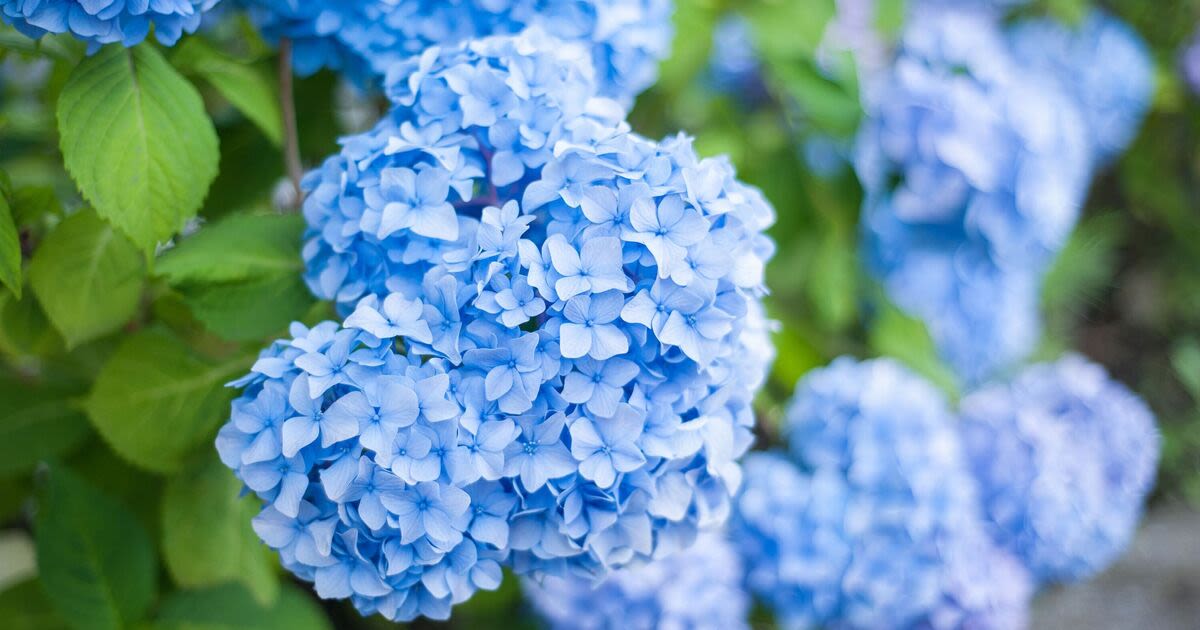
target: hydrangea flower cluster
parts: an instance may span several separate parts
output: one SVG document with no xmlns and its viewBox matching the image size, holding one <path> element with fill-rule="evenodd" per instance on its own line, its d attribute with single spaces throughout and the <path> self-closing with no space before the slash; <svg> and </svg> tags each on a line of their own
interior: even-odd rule
<svg viewBox="0 0 1200 630">
<path fill-rule="evenodd" d="M 737 459 L 751 443 L 751 400 L 770 358 L 753 352 L 770 326 L 761 319 L 762 274 L 773 247 L 763 234 L 774 214 L 758 192 L 737 182 L 727 160 L 699 160 L 684 136 L 656 143 L 631 134 L 614 102 L 598 98 L 587 51 L 530 29 L 517 36 L 480 39 L 452 48 L 433 48 L 392 68 L 386 91 L 397 107 L 371 131 L 344 139 L 343 150 L 306 178 L 307 280 L 318 296 L 336 301 L 346 321 L 293 330 L 293 339 L 275 343 L 238 385 L 245 389 L 218 441 L 223 459 L 268 506 L 256 520 L 259 533 L 298 577 L 314 581 L 322 597 L 350 598 L 363 613 L 379 612 L 391 619 L 446 618 L 451 605 L 498 583 L 502 564 L 531 577 L 604 574 L 687 547 L 701 529 L 724 521 L 741 476 Z"/>
<path fill-rule="evenodd" d="M 1043 73 L 1060 83 L 1079 105 L 1097 163 L 1109 162 L 1125 150 L 1136 134 L 1149 107 L 1154 88 L 1154 68 L 1147 45 L 1132 28 L 1120 20 L 1102 11 L 1092 11 L 1080 25 L 1074 28 L 1057 21 L 1044 18 L 1020 23 L 1010 31 L 1009 37 L 1016 56 L 1023 66 Z"/>
<path fill-rule="evenodd" d="M 591 49 L 602 95 L 627 101 L 654 83 L 658 63 L 669 53 L 671 34 L 671 0 L 567 0 L 551 2 L 540 0 L 319 0 L 243 0 L 266 37 L 273 42 L 285 36 L 295 41 L 295 69 L 305 75 L 327 67 L 347 74 L 363 85 L 384 77 L 393 64 L 433 46 L 452 46 L 483 36 L 513 34 L 535 25 L 563 40 L 585 42 Z"/>
<path fill-rule="evenodd" d="M 1159 451 L 1159 439 L 1151 412 L 1137 396 L 1107 376 L 1103 368 L 1074 354 L 1053 363 L 1031 366 L 1010 383 L 990 386 L 967 396 L 962 403 L 963 439 L 973 471 L 982 489 L 982 499 L 992 536 L 1021 559 L 1041 581 L 1074 581 L 1094 575 L 1111 563 L 1132 538 L 1144 501 L 1154 481 Z"/>
<path fill-rule="evenodd" d="M 549 577 L 540 583 L 524 580 L 524 591 L 537 613 L 554 629 L 587 630 L 625 629 L 634 630 L 748 630 L 749 597 L 741 586 L 741 563 L 736 551 L 720 533 L 708 532 L 699 537 L 692 547 L 675 555 L 643 566 L 616 571 L 598 585 L 584 579 Z"/>
<path fill-rule="evenodd" d="M 737 13 L 728 13 L 720 18 L 713 30 L 708 72 L 711 83 L 717 91 L 733 96 L 740 102 L 753 104 L 766 98 L 766 87 L 762 75 L 761 61 L 751 25 L 746 18 Z"/>
<path fill-rule="evenodd" d="M 844 357 L 801 380 L 786 419 L 792 460 L 778 453 L 753 454 L 745 461 L 745 484 L 737 502 L 731 535 L 742 550 L 750 589 L 774 609 L 784 628 L 1022 628 L 1033 586 L 1023 566 L 988 540 L 980 519 L 974 482 L 968 471 L 945 399 L 929 384 L 888 359 L 860 363 Z"/>
<path fill-rule="evenodd" d="M 918 12 L 904 34 L 901 50 L 889 73 L 872 93 L 858 145 L 856 168 L 866 190 L 862 223 L 868 265 L 900 307 L 925 320 L 943 356 L 971 384 L 1026 356 L 1039 334 L 1036 307 L 1040 277 L 1073 228 L 1089 182 L 1090 160 L 1084 125 L 1071 99 L 1062 94 L 1055 82 L 1025 71 L 1015 61 L 995 20 L 981 12 L 944 10 Z"/>
<path fill-rule="evenodd" d="M 116 43 L 129 48 L 140 43 L 149 35 L 152 26 L 159 43 L 168 46 L 174 45 L 184 33 L 193 33 L 199 28 L 204 12 L 214 7 L 221 0 L 162 0 L 133 2 L 119 1 L 100 2 L 84 0 L 0 0 L 0 18 L 31 38 L 39 38 L 47 34 L 69 34 L 89 44 L 89 51 L 93 51 L 106 44 Z"/>
</svg>

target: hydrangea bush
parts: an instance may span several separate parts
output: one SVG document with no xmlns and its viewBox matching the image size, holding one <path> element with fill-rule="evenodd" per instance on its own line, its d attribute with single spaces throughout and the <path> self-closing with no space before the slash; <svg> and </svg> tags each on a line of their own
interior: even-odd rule
<svg viewBox="0 0 1200 630">
<path fill-rule="evenodd" d="M 297 71 L 307 75 L 325 67 L 348 74 L 363 84 L 384 77 L 392 66 L 433 46 L 452 46 L 483 36 L 513 34 L 534 25 L 564 40 L 582 42 L 590 48 L 602 95 L 629 101 L 652 83 L 657 75 L 657 65 L 670 51 L 672 6 L 670 0 L 567 0 L 551 2 L 540 0 L 465 0 L 450 2 L 440 0 L 242 0 L 268 39 L 292 38 L 296 47 L 294 61 Z"/>
<path fill-rule="evenodd" d="M 307 178 L 308 280 L 319 296 L 335 300 L 348 315 L 343 327 L 328 322 L 275 345 L 261 356 L 219 440 L 224 460 L 269 505 L 257 520 L 259 532 L 299 577 L 314 581 L 322 597 L 351 597 L 360 610 L 398 619 L 444 616 L 477 588 L 496 588 L 500 562 L 527 576 L 597 575 L 689 546 L 699 529 L 722 522 L 741 475 L 736 460 L 751 444 L 751 399 L 770 359 L 748 350 L 762 344 L 762 270 L 773 248 L 762 234 L 774 215 L 757 192 L 737 182 L 727 161 L 698 159 L 685 136 L 654 143 L 630 133 L 612 101 L 591 100 L 590 66 L 572 47 L 535 31 L 435 50 L 393 68 L 387 91 L 397 108 L 372 131 L 344 140 L 344 150 Z M 291 533 L 314 528 L 320 536 L 302 553 Z"/>
<path fill-rule="evenodd" d="M 1109 565 L 1130 542 L 1155 477 L 1160 445 L 1152 413 L 1139 398 L 1122 385 L 1110 379 L 1104 369 L 1074 354 L 1053 363 L 1030 366 L 1010 383 L 991 385 L 964 398 L 962 433 L 972 470 L 982 489 L 981 496 L 991 535 L 1027 565 L 1040 581 L 1073 581 L 1093 576 Z"/>
<path fill-rule="evenodd" d="M 616 571 L 599 584 L 580 578 L 548 577 L 540 582 L 524 580 L 524 591 L 537 613 L 554 629 L 595 630 L 626 628 L 633 630 L 745 630 L 749 628 L 750 599 L 741 586 L 741 561 L 736 551 L 720 533 L 708 532 L 700 536 L 693 547 L 680 553 L 642 567 Z"/>
<path fill-rule="evenodd" d="M 786 419 L 793 460 L 777 453 L 755 454 L 747 458 L 745 487 L 738 499 L 731 533 L 746 559 L 749 588 L 771 606 L 787 628 L 1010 628 L 1023 626 L 1032 587 L 1025 568 L 989 541 L 980 522 L 975 485 L 966 466 L 946 401 L 933 387 L 889 359 L 859 363 L 843 357 L 826 368 L 814 371 L 800 383 Z"/>
<path fill-rule="evenodd" d="M 945 360 L 969 383 L 979 381 L 1026 356 L 1038 338 L 1037 291 L 1041 275 L 1074 227 L 1087 186 L 1090 166 L 1084 125 L 1073 103 L 1052 81 L 1025 71 L 1014 59 L 996 22 L 986 14 L 971 11 L 929 10 L 920 12 L 906 28 L 900 51 L 888 75 L 871 95 L 867 119 L 860 133 L 856 168 L 866 191 L 862 220 L 867 264 L 900 306 L 925 320 Z"/>
<path fill-rule="evenodd" d="M 204 12 L 214 7 L 221 0 L 90 0 L 0 0 L 0 18 L 30 37 L 39 38 L 49 33 L 58 34 L 67 33 L 89 44 L 89 50 L 95 50 L 104 44 L 119 43 L 127 48 L 143 41 L 153 28 L 157 40 L 164 45 L 173 46 L 184 33 L 193 33 L 199 28 Z"/>
</svg>

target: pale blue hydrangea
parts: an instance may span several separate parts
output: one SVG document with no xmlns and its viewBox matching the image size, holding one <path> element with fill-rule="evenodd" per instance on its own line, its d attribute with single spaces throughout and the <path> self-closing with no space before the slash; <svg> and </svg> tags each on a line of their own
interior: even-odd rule
<svg viewBox="0 0 1200 630">
<path fill-rule="evenodd" d="M 651 85 L 657 76 L 657 64 L 669 54 L 671 35 L 671 0 L 456 0 L 246 0 L 241 0 L 270 41 L 289 36 L 295 43 L 295 68 L 305 76 L 325 67 L 337 70 L 366 85 L 385 76 L 391 66 L 409 56 L 418 55 L 431 46 L 452 46 L 483 36 L 513 34 L 534 25 L 562 39 L 582 42 L 591 49 L 602 95 L 627 101 Z"/>
<path fill-rule="evenodd" d="M 1160 445 L 1152 413 L 1138 397 L 1106 374 L 1103 368 L 1074 354 L 1053 363 L 1031 366 L 1010 383 L 993 385 L 966 396 L 962 404 L 963 438 L 972 469 L 982 488 L 982 501 L 992 536 L 1026 563 L 1040 581 L 1073 581 L 1087 578 L 1105 569 L 1127 546 L 1140 519 L 1143 503 L 1154 481 Z"/>
<path fill-rule="evenodd" d="M 1083 126 L 1072 99 L 1062 95 L 1055 82 L 1030 75 L 1014 62 L 996 22 L 984 13 L 944 10 L 919 12 L 907 28 L 894 65 L 872 93 L 858 143 L 856 168 L 866 191 L 862 215 L 866 264 L 899 306 L 924 320 L 945 359 L 969 382 L 976 382 L 1026 356 L 1038 336 L 1037 295 L 1042 274 L 1073 229 L 1088 185 L 1091 157 Z"/>
<path fill-rule="evenodd" d="M 669 557 L 641 566 L 617 571 L 598 584 L 582 578 L 548 577 L 541 582 L 524 580 L 525 594 L 535 610 L 555 630 L 740 630 L 749 628 L 749 596 L 742 588 L 741 562 L 735 550 L 721 533 L 708 532 L 700 536 L 692 547 Z"/>
<path fill-rule="evenodd" d="M 294 574 L 314 581 L 322 597 L 350 598 L 361 611 L 399 619 L 445 616 L 477 588 L 495 588 L 501 565 L 531 577 L 603 574 L 690 546 L 700 530 L 724 521 L 741 474 L 737 461 L 752 442 L 752 399 L 771 357 L 760 351 L 768 325 L 761 316 L 762 274 L 773 245 L 763 234 L 774 214 L 758 192 L 737 182 L 727 160 L 699 160 L 684 136 L 655 143 L 630 133 L 615 103 L 597 98 L 586 52 L 533 30 L 514 37 L 483 38 L 453 49 L 433 49 L 392 69 L 386 91 L 397 107 L 370 132 L 345 138 L 343 151 L 306 178 L 307 280 L 317 295 L 336 301 L 347 320 L 293 331 L 293 340 L 278 342 L 259 359 L 218 441 L 224 461 L 269 505 L 260 518 L 287 532 L 318 530 L 316 543 L 259 529 Z"/>
<path fill-rule="evenodd" d="M 740 102 L 751 106 L 768 98 L 767 88 L 762 75 L 762 66 L 752 26 L 746 18 L 737 13 L 728 13 L 720 18 L 713 29 L 708 72 L 709 80 L 716 91 L 727 94 Z"/>
<path fill-rule="evenodd" d="M 1076 28 L 1048 18 L 1025 21 L 1011 28 L 1009 37 L 1018 62 L 1057 81 L 1078 103 L 1097 162 L 1101 164 L 1111 161 L 1122 153 L 1136 135 L 1148 109 L 1154 92 L 1154 65 L 1147 45 L 1131 27 L 1117 18 L 1099 10 L 1091 12 Z"/>
<path fill-rule="evenodd" d="M 945 399 L 933 386 L 888 359 L 863 362 L 844 357 L 802 379 L 788 413 L 785 427 L 794 462 L 779 454 L 752 455 L 745 463 L 745 483 L 735 509 L 731 536 L 744 552 L 750 590 L 771 606 L 786 628 L 1021 628 L 1032 586 L 1020 565 L 990 543 L 984 534 L 974 482 L 968 471 Z"/>
<path fill-rule="evenodd" d="M 1200 30 L 1197 30 L 1188 41 L 1180 53 L 1179 63 L 1181 72 L 1193 94 L 1200 94 Z"/>
<path fill-rule="evenodd" d="M 47 34 L 69 34 L 87 43 L 91 52 L 106 44 L 118 43 L 127 48 L 143 42 L 153 28 L 157 42 L 167 46 L 174 45 L 184 33 L 193 33 L 199 28 L 204 12 L 214 7 L 219 0 L 0 0 L 0 19 L 10 24 L 29 37 L 39 38 Z"/>
</svg>

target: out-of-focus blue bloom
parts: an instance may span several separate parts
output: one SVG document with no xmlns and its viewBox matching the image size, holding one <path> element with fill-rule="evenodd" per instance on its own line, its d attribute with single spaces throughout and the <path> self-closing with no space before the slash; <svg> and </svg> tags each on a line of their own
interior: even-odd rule
<svg viewBox="0 0 1200 630">
<path fill-rule="evenodd" d="M 577 577 L 549 577 L 539 583 L 532 580 L 524 580 L 524 589 L 535 610 L 555 629 L 591 630 L 736 630 L 748 628 L 749 598 L 741 586 L 741 563 L 736 552 L 721 534 L 707 533 L 700 536 L 691 548 L 643 566 L 616 571 L 600 583 Z"/>
<path fill-rule="evenodd" d="M 735 101 L 748 107 L 753 107 L 769 97 L 768 90 L 762 75 L 762 67 L 751 24 L 739 13 L 728 13 L 717 22 L 713 30 L 708 73 L 712 86 L 716 91 L 731 96 Z"/>
<path fill-rule="evenodd" d="M 1062 84 L 1064 90 L 1077 100 L 1098 163 L 1106 163 L 1120 155 L 1137 134 L 1152 99 L 1154 88 L 1154 67 L 1147 45 L 1129 25 L 1103 11 L 1092 11 L 1079 26 L 1073 27 L 1051 19 L 1028 20 L 1013 27 L 1009 36 L 1016 57 L 1024 66 L 1046 74 Z"/>
<path fill-rule="evenodd" d="M 1087 187 L 1091 161 L 1084 126 L 1071 99 L 1061 93 L 1056 82 L 1025 71 L 1014 60 L 995 20 L 983 13 L 941 9 L 919 11 L 906 29 L 900 51 L 889 73 L 869 95 L 868 116 L 859 135 L 856 168 L 866 190 L 862 221 L 867 263 L 897 304 L 925 321 L 943 356 L 969 384 L 978 381 L 1026 356 L 1038 335 L 1036 303 L 1041 276 L 1074 227 Z"/>
<path fill-rule="evenodd" d="M 68 33 L 89 44 L 89 51 L 94 51 L 104 44 L 117 43 L 129 48 L 144 41 L 153 26 L 156 38 L 162 45 L 173 46 L 184 33 L 193 33 L 199 28 L 204 12 L 214 7 L 221 0 L 143 0 L 139 1 L 39 0 L 0 0 L 0 17 L 29 37 L 38 38 L 49 33 L 56 34 Z"/>
<path fill-rule="evenodd" d="M 1189 86 L 1194 94 L 1200 94 L 1200 31 L 1197 31 L 1188 42 L 1186 46 L 1180 54 L 1180 63 L 1182 72 Z"/>
<path fill-rule="evenodd" d="M 1123 551 L 1133 535 L 1145 498 L 1153 484 L 1159 452 L 1159 439 L 1151 412 L 1138 397 L 1108 376 L 1103 368 L 1071 354 L 1055 363 L 1031 366 L 1010 383 L 993 385 L 966 396 L 962 404 L 962 431 L 971 466 L 982 488 L 982 500 L 992 536 L 1026 563 L 1040 581 L 1070 581 L 1086 578 L 1103 570 Z"/>
<path fill-rule="evenodd" d="M 432 46 L 452 46 L 488 35 L 510 35 L 534 25 L 564 40 L 581 42 L 590 48 L 603 95 L 628 101 L 652 84 L 657 74 L 657 64 L 668 55 L 672 33 L 670 0 L 467 0 L 241 0 L 271 42 L 287 36 L 295 42 L 295 69 L 304 75 L 326 67 L 339 71 L 366 85 L 384 77 L 393 64 Z"/>
<path fill-rule="evenodd" d="M 275 343 L 236 386 L 245 388 L 234 419 L 217 438 L 222 457 L 271 507 L 266 520 L 321 521 L 318 551 L 291 554 L 292 536 L 268 540 L 296 576 L 315 581 L 322 597 L 349 597 L 365 615 L 376 611 L 392 619 L 442 618 L 477 589 L 498 586 L 501 565 L 532 578 L 605 574 L 688 546 L 702 529 L 724 522 L 741 475 L 737 460 L 752 442 L 752 400 L 772 357 L 761 305 L 763 268 L 774 247 L 763 234 L 774 214 L 757 191 L 737 182 L 727 160 L 699 160 L 685 136 L 656 143 L 630 133 L 615 102 L 597 97 L 587 52 L 532 29 L 513 37 L 484 38 L 453 48 L 434 48 L 393 68 L 386 89 L 396 108 L 370 132 L 345 138 L 342 152 L 306 178 L 306 278 L 314 292 L 337 303 L 346 323 L 293 328 L 293 339 Z"/>
<path fill-rule="evenodd" d="M 1031 590 L 1029 576 L 1018 563 L 990 543 L 984 533 L 973 479 L 969 474 L 946 401 L 934 387 L 888 359 L 860 363 L 844 357 L 800 382 L 785 425 L 795 462 L 779 454 L 756 454 L 747 459 L 745 485 L 737 502 L 731 535 L 744 552 L 750 589 L 774 609 L 786 628 L 1021 628 Z"/>
</svg>

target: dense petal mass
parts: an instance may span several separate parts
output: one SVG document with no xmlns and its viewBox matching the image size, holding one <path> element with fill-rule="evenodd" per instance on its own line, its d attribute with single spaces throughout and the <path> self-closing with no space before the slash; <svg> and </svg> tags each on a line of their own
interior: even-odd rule
<svg viewBox="0 0 1200 630">
<path fill-rule="evenodd" d="M 740 630 L 749 628 L 749 597 L 741 585 L 741 562 L 735 550 L 721 534 L 705 533 L 689 549 L 646 565 L 617 571 L 600 583 L 577 577 L 549 577 L 539 583 L 532 580 L 524 580 L 524 589 L 535 610 L 555 629 L 590 630 L 626 629 L 631 630 Z"/>
<path fill-rule="evenodd" d="M 603 575 L 690 546 L 700 531 L 724 522 L 741 474 L 737 461 L 752 443 L 752 400 L 773 357 L 762 307 L 763 269 L 774 248 L 764 233 L 774 214 L 758 192 L 738 182 L 727 160 L 698 158 L 684 136 L 655 143 L 630 132 L 616 103 L 599 97 L 587 50 L 532 29 L 513 37 L 494 37 L 430 51 L 392 67 L 386 89 L 396 107 L 372 130 L 343 140 L 343 150 L 306 178 L 306 278 L 314 294 L 335 301 L 347 320 L 293 329 L 293 338 L 271 346 L 244 380 L 236 415 L 217 440 L 222 457 L 264 501 L 272 522 L 293 518 L 300 529 L 313 519 L 320 545 L 301 551 L 270 541 L 288 568 L 327 597 L 350 597 L 360 610 L 393 618 L 442 617 L 476 590 L 497 588 L 502 566 L 531 579 Z M 630 218 L 638 205 L 658 223 L 637 225 Z M 669 249 L 673 268 L 664 275 L 658 255 Z M 331 567 L 353 567 L 348 587 Z"/>
<path fill-rule="evenodd" d="M 1014 26 L 1009 35 L 1014 52 L 1022 65 L 1036 70 L 1061 83 L 1065 91 L 1077 101 L 1088 130 L 1088 136 L 1099 164 L 1109 162 L 1123 152 L 1136 135 L 1149 108 L 1154 91 L 1154 65 L 1147 45 L 1129 25 L 1102 11 L 1094 11 L 1075 28 L 1049 19 L 1030 20 Z"/>
<path fill-rule="evenodd" d="M 1104 569 L 1128 545 L 1141 514 L 1142 505 L 1154 481 L 1160 445 L 1152 413 L 1140 399 L 1122 385 L 1109 379 L 1103 368 L 1073 354 L 1054 363 L 1031 366 L 1010 383 L 990 386 L 967 396 L 962 404 L 964 442 L 974 474 L 982 487 L 982 501 L 993 537 L 1025 562 L 1041 581 L 1072 581 L 1086 578 Z"/>
<path fill-rule="evenodd" d="M 856 168 L 866 190 L 862 224 L 867 265 L 899 306 L 924 320 L 944 357 L 968 383 L 977 383 L 1028 355 L 1038 336 L 1037 295 L 1043 273 L 1075 225 L 1091 172 L 1092 157 L 1084 122 L 1073 100 L 1055 80 L 1025 69 L 1013 55 L 997 21 L 986 13 L 965 10 L 931 9 L 918 11 L 905 32 L 897 59 L 871 92 L 867 115 L 858 140 Z"/>
<path fill-rule="evenodd" d="M 533 25 L 566 40 L 581 42 L 589 48 L 603 95 L 628 101 L 655 81 L 658 63 L 669 53 L 671 37 L 671 0 L 566 0 L 550 2 L 539 0 L 330 0 L 242 0 L 268 39 L 291 38 L 296 44 L 295 69 L 306 75 L 323 68 L 337 69 L 364 84 L 373 83 L 386 74 L 391 65 L 432 46 L 452 46 L 483 36 L 513 34 Z"/>
<path fill-rule="evenodd" d="M 199 28 L 204 12 L 213 8 L 221 0 L 175 0 L 131 1 L 119 0 L 107 2 L 80 0 L 0 0 L 0 17 L 28 36 L 37 38 L 49 33 L 56 34 L 68 33 L 85 42 L 93 49 L 105 44 L 118 43 L 128 48 L 143 41 L 153 28 L 157 41 L 165 45 L 174 45 L 184 33 L 193 33 Z"/>
<path fill-rule="evenodd" d="M 1018 562 L 990 542 L 983 527 L 974 481 L 969 473 L 945 399 L 933 387 L 890 360 L 859 362 L 844 357 L 806 377 L 799 385 L 785 424 L 793 459 L 772 452 L 747 458 L 743 491 L 737 501 L 731 534 L 743 552 L 751 591 L 773 608 L 787 628 L 1021 628 L 1032 591 L 1029 575 Z"/>
</svg>

